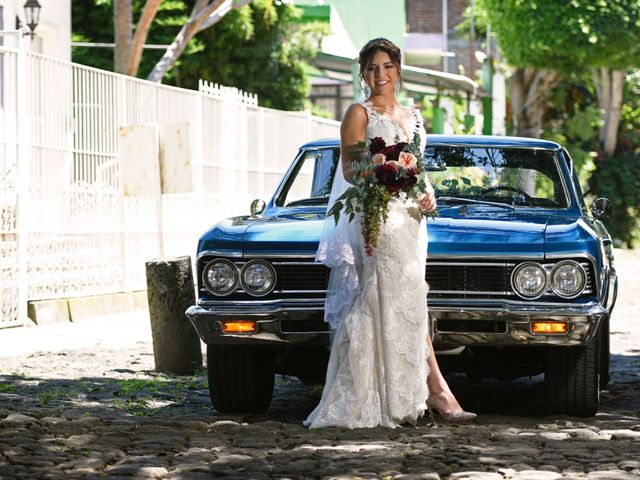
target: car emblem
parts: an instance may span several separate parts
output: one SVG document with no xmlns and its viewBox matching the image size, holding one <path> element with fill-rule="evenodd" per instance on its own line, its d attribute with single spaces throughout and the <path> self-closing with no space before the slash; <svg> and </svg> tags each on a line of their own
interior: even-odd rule
<svg viewBox="0 0 640 480">
<path fill-rule="evenodd" d="M 468 209 L 466 205 L 462 205 L 464 206 L 459 207 L 458 211 L 459 215 L 463 215 L 463 216 L 467 214 L 468 213 Z"/>
</svg>

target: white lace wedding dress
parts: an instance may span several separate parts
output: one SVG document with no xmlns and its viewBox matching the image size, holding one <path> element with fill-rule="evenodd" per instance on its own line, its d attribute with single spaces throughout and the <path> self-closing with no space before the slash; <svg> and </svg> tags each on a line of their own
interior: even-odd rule
<svg viewBox="0 0 640 480">
<path fill-rule="evenodd" d="M 427 340 L 428 330 L 427 299 L 428 286 L 425 280 L 426 246 L 426 224 L 414 202 L 395 199 L 390 202 L 388 221 L 381 227 L 378 246 L 369 258 L 365 253 L 361 234 L 355 251 L 350 252 L 347 244 L 321 240 L 316 259 L 332 267 L 344 283 L 337 286 L 336 297 L 341 297 L 342 309 L 327 305 L 330 320 L 335 330 L 326 380 L 321 400 L 304 424 L 312 428 L 335 426 L 354 428 L 384 426 L 393 428 L 403 423 L 413 423 L 425 413 L 427 396 L 428 356 Z M 426 136 L 420 115 L 414 110 L 405 129 L 377 112 L 368 104 L 363 104 L 369 115 L 366 138 L 382 137 L 387 144 L 412 140 L 413 135 L 419 134 L 424 148 Z M 357 216 L 354 220 L 359 232 L 360 220 Z M 331 256 L 342 259 L 332 263 Z M 330 316 L 337 311 L 337 317 Z"/>
</svg>

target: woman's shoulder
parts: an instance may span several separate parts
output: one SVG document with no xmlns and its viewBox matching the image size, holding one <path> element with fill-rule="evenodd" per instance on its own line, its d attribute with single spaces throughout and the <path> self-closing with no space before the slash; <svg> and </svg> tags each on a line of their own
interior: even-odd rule
<svg viewBox="0 0 640 480">
<path fill-rule="evenodd" d="M 369 110 L 364 102 L 357 102 L 351 104 L 347 109 L 345 113 L 345 117 L 348 115 L 362 116 L 366 117 Z"/>
<path fill-rule="evenodd" d="M 351 122 L 366 123 L 368 120 L 368 111 L 365 106 L 361 103 L 352 103 L 347 109 L 343 117 L 342 122 Z"/>
</svg>

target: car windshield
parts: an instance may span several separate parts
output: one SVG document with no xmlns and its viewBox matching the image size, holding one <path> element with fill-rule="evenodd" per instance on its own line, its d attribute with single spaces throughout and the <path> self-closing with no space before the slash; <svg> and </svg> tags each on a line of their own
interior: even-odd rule
<svg viewBox="0 0 640 480">
<path fill-rule="evenodd" d="M 469 201 L 493 203 L 501 203 L 517 206 L 564 208 L 568 207 L 568 196 L 563 185 L 559 164 L 553 151 L 533 149 L 474 147 L 426 147 L 425 160 L 428 166 L 428 176 L 438 197 L 445 202 Z"/>
<path fill-rule="evenodd" d="M 280 194 L 276 200 L 276 205 L 289 207 L 309 205 L 322 205 L 327 203 L 331 187 L 331 183 L 339 157 L 339 148 L 324 148 L 305 151 L 299 159 Z"/>
<path fill-rule="evenodd" d="M 425 149 L 425 160 L 429 170 L 427 174 L 434 188 L 440 204 L 462 202 L 492 205 L 498 204 L 527 207 L 566 208 L 569 203 L 555 153 L 549 150 L 509 148 L 471 147 L 456 147 L 436 146 Z M 339 150 L 336 146 L 305 151 L 295 165 L 276 201 L 276 205 L 289 207 L 327 204 L 332 180 L 339 157 Z"/>
</svg>

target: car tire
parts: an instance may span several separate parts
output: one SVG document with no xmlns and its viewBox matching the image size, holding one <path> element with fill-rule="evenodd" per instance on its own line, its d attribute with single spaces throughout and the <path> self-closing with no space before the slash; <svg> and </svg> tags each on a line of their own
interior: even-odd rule
<svg viewBox="0 0 640 480">
<path fill-rule="evenodd" d="M 600 388 L 599 381 L 600 359 L 600 340 L 601 334 L 600 331 L 586 347 L 551 347 L 548 352 L 545 373 L 545 387 L 546 403 L 550 413 L 582 417 L 589 417 L 595 415 L 598 409 Z"/>
<path fill-rule="evenodd" d="M 213 406 L 217 411 L 224 413 L 264 413 L 269 407 L 272 401 L 274 382 L 274 365 L 275 355 L 273 350 L 267 347 L 245 346 L 207 346 L 207 371 L 210 395 Z"/>
<path fill-rule="evenodd" d="M 600 388 L 603 389 L 607 386 L 610 380 L 610 318 L 606 317 L 603 321 L 601 328 L 601 336 L 600 343 L 601 341 L 600 364 Z"/>
</svg>

